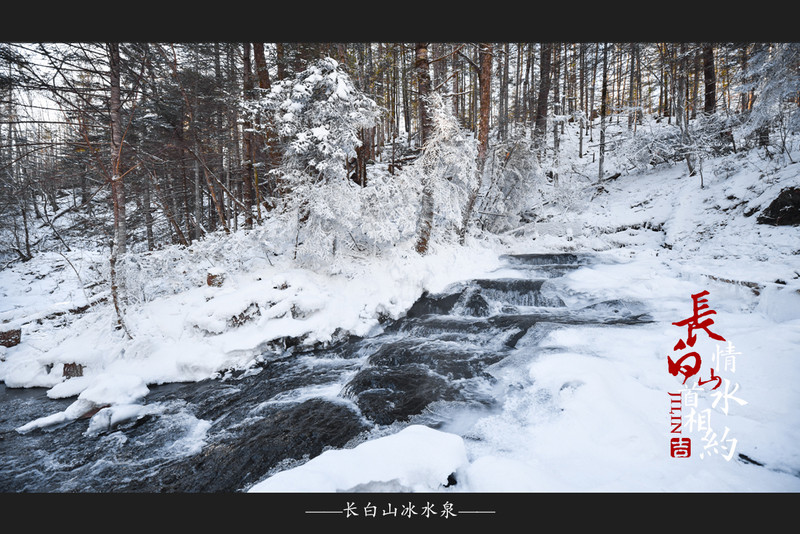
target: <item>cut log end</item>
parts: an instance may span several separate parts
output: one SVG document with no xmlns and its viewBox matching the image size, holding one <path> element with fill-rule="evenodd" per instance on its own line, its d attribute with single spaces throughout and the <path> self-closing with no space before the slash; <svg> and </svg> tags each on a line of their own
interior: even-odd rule
<svg viewBox="0 0 800 534">
<path fill-rule="evenodd" d="M 21 329 L 11 329 L 13 330 L 0 331 L 0 346 L 9 347 L 9 348 L 20 344 L 21 340 Z"/>
</svg>

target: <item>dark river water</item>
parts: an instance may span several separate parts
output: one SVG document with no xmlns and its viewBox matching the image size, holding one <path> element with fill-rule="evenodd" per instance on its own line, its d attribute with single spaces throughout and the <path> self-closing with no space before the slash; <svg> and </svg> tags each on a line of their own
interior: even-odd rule
<svg viewBox="0 0 800 534">
<path fill-rule="evenodd" d="M 537 328 L 565 328 L 578 324 L 635 324 L 650 320 L 632 303 L 596 302 L 576 308 L 566 305 L 553 281 L 567 272 L 593 262 L 592 256 L 571 254 L 503 256 L 511 277 L 463 281 L 436 295 L 424 294 L 401 320 L 386 323 L 382 334 L 369 338 L 349 338 L 325 349 L 301 350 L 296 347 L 264 354 L 258 365 L 201 382 L 152 386 L 140 417 L 100 429 L 91 426 L 88 418 L 21 434 L 15 429 L 37 418 L 63 411 L 74 399 L 49 400 L 44 389 L 0 389 L 0 492 L 241 492 L 270 474 L 318 455 L 327 448 L 351 446 L 378 430 L 416 422 L 453 431 L 457 414 L 485 415 L 498 407 L 491 369 L 508 355 L 521 337 L 535 338 Z"/>
</svg>

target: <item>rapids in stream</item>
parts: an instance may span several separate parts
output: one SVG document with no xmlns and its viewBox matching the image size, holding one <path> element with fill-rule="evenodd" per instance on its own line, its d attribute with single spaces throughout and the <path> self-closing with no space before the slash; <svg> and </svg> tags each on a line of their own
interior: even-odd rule
<svg viewBox="0 0 800 534">
<path fill-rule="evenodd" d="M 497 410 L 500 402 L 492 373 L 524 338 L 526 350 L 536 351 L 536 341 L 554 328 L 591 324 L 636 324 L 650 321 L 644 310 L 633 302 L 584 300 L 580 306 L 567 306 L 556 281 L 566 273 L 599 260 L 590 255 L 570 254 L 506 255 L 498 277 L 460 282 L 439 294 L 423 294 L 402 319 L 385 322 L 383 332 L 371 338 L 349 338 L 326 348 L 302 349 L 296 346 L 264 354 L 254 366 L 198 382 L 153 386 L 145 399 L 146 408 L 136 419 L 99 429 L 86 418 L 21 434 L 16 429 L 32 420 L 64 410 L 74 399 L 49 399 L 44 389 L 0 389 L 0 492 L 241 492 L 271 474 L 314 457 L 328 448 L 352 446 L 381 432 L 415 423 L 459 433 L 469 422 Z"/>
</svg>

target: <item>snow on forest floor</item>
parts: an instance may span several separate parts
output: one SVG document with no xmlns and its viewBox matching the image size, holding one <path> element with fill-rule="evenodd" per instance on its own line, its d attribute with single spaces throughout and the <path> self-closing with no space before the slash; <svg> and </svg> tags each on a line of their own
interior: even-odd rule
<svg viewBox="0 0 800 534">
<path fill-rule="evenodd" d="M 499 254 L 577 251 L 594 251 L 615 261 L 588 265 L 559 279 L 565 301 L 623 299 L 642 302 L 656 322 L 634 326 L 575 327 L 551 333 L 538 345 L 549 350 L 527 358 L 523 339 L 515 356 L 494 368 L 503 409 L 466 425 L 436 431 L 414 425 L 346 450 L 333 450 L 255 485 L 250 491 L 342 491 L 391 487 L 400 491 L 518 492 L 537 491 L 690 491 L 779 492 L 800 490 L 800 406 L 798 350 L 800 346 L 800 238 L 797 227 L 760 226 L 748 213 L 765 207 L 783 187 L 800 185 L 797 164 L 762 176 L 759 158 L 750 156 L 722 169 L 706 168 L 702 190 L 697 177 L 686 177 L 685 167 L 671 167 L 607 181 L 601 194 L 585 193 L 584 202 L 573 211 L 553 211 L 549 224 L 515 237 L 470 241 L 466 247 L 440 247 L 427 258 L 401 252 L 351 262 L 334 275 L 302 269 L 268 251 L 259 230 L 209 238 L 189 248 L 146 254 L 129 272 L 125 320 L 133 341 L 112 327 L 116 319 L 103 283 L 107 258 L 96 252 L 44 253 L 0 271 L 0 321 L 5 329 L 21 327 L 22 344 L 0 350 L 0 379 L 9 387 L 45 387 L 50 397 L 76 398 L 71 410 L 29 423 L 24 431 L 80 415 L 87 407 L 109 404 L 136 410 L 152 384 L 198 380 L 250 364 L 274 340 L 294 335 L 309 343 L 328 343 L 342 330 L 362 336 L 380 331 L 380 316 L 399 317 L 424 290 L 435 292 L 456 281 L 485 276 L 500 266 Z M 714 315 L 711 329 L 726 338 L 724 343 L 697 334 L 704 372 L 719 349 L 718 375 L 724 379 L 718 390 L 695 389 L 696 406 L 683 406 L 683 435 L 693 439 L 692 458 L 674 458 L 669 455 L 670 393 L 682 390 L 681 379 L 669 374 L 666 357 L 686 331 L 672 324 L 692 314 L 692 295 L 705 290 Z M 83 378 L 64 380 L 64 364 L 82 364 Z M 225 273 L 221 288 L 206 285 L 208 271 Z M 458 485 L 442 488 L 449 473 L 456 473 Z M 552 228 L 580 228 L 571 238 Z"/>
</svg>

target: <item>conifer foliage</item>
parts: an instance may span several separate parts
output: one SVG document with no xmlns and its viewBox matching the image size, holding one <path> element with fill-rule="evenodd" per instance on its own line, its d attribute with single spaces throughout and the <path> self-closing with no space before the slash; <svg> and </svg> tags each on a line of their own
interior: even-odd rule
<svg viewBox="0 0 800 534">
<path fill-rule="evenodd" d="M 284 166 L 278 173 L 298 172 L 307 175 L 308 181 L 330 183 L 337 180 L 346 180 L 346 163 L 356 157 L 356 150 L 362 143 L 358 136 L 359 129 L 372 127 L 381 113 L 376 103 L 355 87 L 351 79 L 332 58 L 322 58 L 294 77 L 280 81 L 254 101 L 243 101 L 245 113 L 251 115 L 256 128 L 263 133 L 277 135 L 283 144 Z"/>
</svg>

